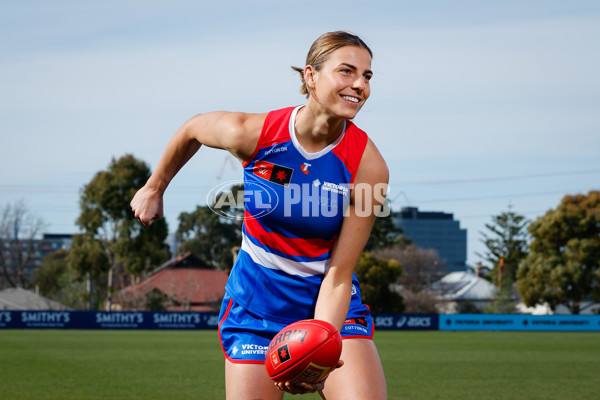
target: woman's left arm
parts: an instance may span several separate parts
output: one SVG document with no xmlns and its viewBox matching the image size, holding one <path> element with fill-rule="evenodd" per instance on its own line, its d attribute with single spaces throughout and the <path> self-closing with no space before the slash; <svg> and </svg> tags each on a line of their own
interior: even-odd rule
<svg viewBox="0 0 600 400">
<path fill-rule="evenodd" d="M 329 267 L 322 282 L 315 310 L 315 319 L 324 320 L 332 324 L 341 331 L 349 309 L 352 289 L 352 276 L 361 253 L 368 240 L 370 232 L 378 211 L 382 208 L 385 199 L 389 177 L 389 171 L 383 158 L 373 143 L 369 140 L 364 152 L 355 178 L 349 206 L 344 218 L 341 229 L 332 254 Z"/>
<path fill-rule="evenodd" d="M 356 264 L 369 236 L 376 214 L 385 200 L 389 175 L 387 165 L 373 143 L 369 140 L 357 171 L 349 205 L 327 270 L 320 289 L 315 310 L 315 319 L 327 321 L 341 331 L 349 309 L 352 290 L 352 277 Z M 302 383 L 298 385 L 294 385 L 289 382 L 274 384 L 282 390 L 295 394 L 323 391 L 325 380 L 314 384 Z M 343 362 L 339 360 L 338 367 L 342 366 Z"/>
</svg>

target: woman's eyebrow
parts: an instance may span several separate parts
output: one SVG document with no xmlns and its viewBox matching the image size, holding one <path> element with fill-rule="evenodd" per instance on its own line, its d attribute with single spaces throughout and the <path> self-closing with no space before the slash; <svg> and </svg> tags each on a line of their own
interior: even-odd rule
<svg viewBox="0 0 600 400">
<path fill-rule="evenodd" d="M 358 69 L 357 67 L 351 64 L 347 63 L 341 63 L 340 65 L 346 66 L 347 67 L 355 71 L 359 70 Z M 371 70 L 367 70 L 366 69 L 365 74 L 368 74 L 373 75 L 373 72 Z"/>
</svg>

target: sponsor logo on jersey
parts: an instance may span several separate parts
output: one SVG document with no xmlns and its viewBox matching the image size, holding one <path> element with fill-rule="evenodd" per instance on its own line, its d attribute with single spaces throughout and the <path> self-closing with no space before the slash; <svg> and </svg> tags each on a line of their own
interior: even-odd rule
<svg viewBox="0 0 600 400">
<path fill-rule="evenodd" d="M 322 186 L 322 190 L 328 191 L 333 193 L 340 194 L 347 196 L 349 193 L 349 185 L 330 183 L 332 182 L 323 182 Z"/>
<path fill-rule="evenodd" d="M 241 355 L 249 355 L 262 354 L 266 354 L 267 350 L 267 346 L 263 346 L 252 344 L 242 344 L 242 348 Z"/>
<path fill-rule="evenodd" d="M 367 328 L 368 325 L 366 319 L 361 317 L 362 318 L 355 318 L 347 319 L 344 324 L 353 324 L 360 325 L 366 328 Z"/>
<path fill-rule="evenodd" d="M 264 153 L 264 156 L 267 156 L 276 153 L 284 152 L 288 150 L 287 146 L 283 146 L 285 147 L 274 147 L 268 150 Z"/>
<path fill-rule="evenodd" d="M 304 164 L 300 167 L 303 173 L 305 174 L 309 174 L 309 170 L 307 169 L 312 165 L 308 163 L 302 163 Z"/>
<path fill-rule="evenodd" d="M 284 186 L 288 186 L 291 180 L 293 169 L 268 162 L 264 161 L 258 161 L 255 165 L 253 170 L 253 174 L 261 178 L 274 183 Z"/>
</svg>

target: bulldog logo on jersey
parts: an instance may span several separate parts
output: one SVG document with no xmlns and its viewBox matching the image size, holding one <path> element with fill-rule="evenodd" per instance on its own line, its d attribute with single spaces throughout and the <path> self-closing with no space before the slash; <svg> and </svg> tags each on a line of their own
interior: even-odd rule
<svg viewBox="0 0 600 400">
<path fill-rule="evenodd" d="M 253 170 L 253 174 L 261 178 L 274 183 L 284 186 L 288 186 L 291 180 L 293 169 L 268 162 L 264 161 L 258 161 L 255 165 Z"/>
</svg>

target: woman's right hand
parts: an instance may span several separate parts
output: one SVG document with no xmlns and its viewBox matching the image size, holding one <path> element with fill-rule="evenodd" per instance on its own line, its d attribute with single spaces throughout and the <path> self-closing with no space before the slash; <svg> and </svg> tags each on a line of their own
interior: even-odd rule
<svg viewBox="0 0 600 400">
<path fill-rule="evenodd" d="M 150 226 L 154 221 L 163 217 L 163 192 L 150 186 L 146 185 L 138 190 L 131 201 L 130 205 L 135 216 L 143 225 Z"/>
<path fill-rule="evenodd" d="M 309 383 L 303 382 L 296 384 L 289 382 L 275 382 L 275 385 L 279 390 L 287 392 L 293 395 L 298 394 L 304 394 L 318 392 L 324 400 L 325 398 L 322 392 L 324 389 L 325 382 L 327 378 L 316 383 Z M 343 360 L 338 360 L 337 364 L 335 369 L 341 368 L 344 364 Z"/>
</svg>

